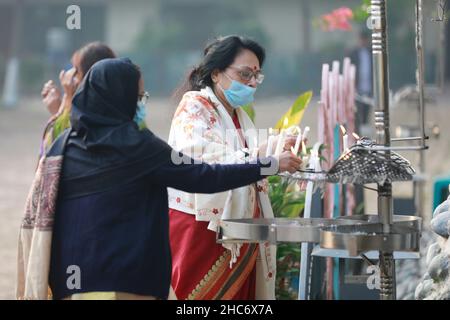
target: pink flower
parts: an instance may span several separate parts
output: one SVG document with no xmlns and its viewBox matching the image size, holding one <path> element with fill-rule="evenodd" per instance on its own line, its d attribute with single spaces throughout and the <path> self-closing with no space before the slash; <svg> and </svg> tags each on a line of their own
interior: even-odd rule
<svg viewBox="0 0 450 320">
<path fill-rule="evenodd" d="M 323 31 L 332 31 L 337 30 L 350 31 L 352 28 L 350 21 L 353 17 L 353 13 L 351 9 L 347 7 L 343 7 L 336 9 L 330 13 L 321 16 L 320 20 L 322 27 Z"/>
</svg>

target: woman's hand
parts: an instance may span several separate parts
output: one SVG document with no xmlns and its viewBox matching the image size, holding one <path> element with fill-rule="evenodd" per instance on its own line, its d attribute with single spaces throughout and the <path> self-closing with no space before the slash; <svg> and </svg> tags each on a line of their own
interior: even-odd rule
<svg viewBox="0 0 450 320">
<path fill-rule="evenodd" d="M 42 100 L 42 101 L 47 108 L 49 112 L 53 115 L 57 113 L 61 104 L 62 99 L 61 98 L 61 93 L 52 80 L 49 80 L 49 81 L 45 83 L 41 92 Z"/>
<path fill-rule="evenodd" d="M 296 142 L 297 136 L 289 135 L 285 138 L 285 142 L 283 148 L 284 151 L 291 151 L 291 147 L 294 147 Z"/>
<path fill-rule="evenodd" d="M 78 71 L 74 68 L 72 68 L 67 71 L 62 70 L 60 73 L 59 78 L 65 94 L 67 98 L 71 100 L 73 97 L 77 89 L 79 84 L 79 80 L 78 79 L 75 75 Z"/>
<path fill-rule="evenodd" d="M 302 164 L 302 160 L 298 157 L 294 155 L 291 151 L 286 151 L 282 153 L 281 153 L 278 158 L 279 164 L 279 173 L 288 171 L 289 173 L 293 173 L 300 169 Z"/>
</svg>

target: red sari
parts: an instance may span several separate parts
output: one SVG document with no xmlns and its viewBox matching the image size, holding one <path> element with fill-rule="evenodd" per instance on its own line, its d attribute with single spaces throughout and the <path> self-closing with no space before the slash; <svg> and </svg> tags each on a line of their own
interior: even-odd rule
<svg viewBox="0 0 450 320">
<path fill-rule="evenodd" d="M 190 214 L 173 209 L 169 209 L 170 235 L 170 241 L 172 256 L 172 287 L 179 300 L 189 299 L 198 300 L 254 300 L 256 283 L 256 260 L 259 250 L 257 244 L 243 244 L 240 250 L 240 256 L 230 269 L 231 253 L 221 245 L 216 243 L 216 233 L 207 229 L 208 222 L 202 221 L 196 221 L 195 216 Z M 233 119 L 236 129 L 240 129 L 239 121 L 235 113 Z M 260 210 L 257 204 L 254 210 L 254 217 L 260 217 Z"/>
</svg>

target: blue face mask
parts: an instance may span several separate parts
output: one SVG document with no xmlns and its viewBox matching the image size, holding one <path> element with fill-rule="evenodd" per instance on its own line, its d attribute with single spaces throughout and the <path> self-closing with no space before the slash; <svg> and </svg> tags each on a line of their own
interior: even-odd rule
<svg viewBox="0 0 450 320">
<path fill-rule="evenodd" d="M 146 107 L 142 101 L 139 101 L 138 100 L 136 113 L 133 120 L 139 127 L 144 124 L 145 126 L 145 121 L 147 113 Z"/>
<path fill-rule="evenodd" d="M 225 90 L 219 85 L 219 86 L 223 92 L 225 97 L 228 102 L 233 108 L 237 108 L 251 103 L 254 101 L 254 94 L 257 88 L 250 87 L 230 78 L 229 76 L 225 74 L 231 81 L 231 84 L 229 88 Z"/>
</svg>

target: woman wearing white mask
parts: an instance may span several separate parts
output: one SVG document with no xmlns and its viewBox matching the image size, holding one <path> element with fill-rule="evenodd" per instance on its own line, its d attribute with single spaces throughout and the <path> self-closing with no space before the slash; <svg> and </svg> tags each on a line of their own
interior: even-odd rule
<svg viewBox="0 0 450 320">
<path fill-rule="evenodd" d="M 276 254 L 275 247 L 268 244 L 223 244 L 216 244 L 216 232 L 218 223 L 222 219 L 254 218 L 258 217 L 273 218 L 273 213 L 267 193 L 268 185 L 266 179 L 257 183 L 240 188 L 210 195 L 188 193 L 169 188 L 170 241 L 173 260 L 172 275 L 172 287 L 178 299 L 275 299 L 274 289 Z M 260 45 L 249 39 L 237 36 L 228 36 L 215 40 L 205 48 L 203 60 L 191 73 L 180 91 L 184 94 L 173 118 L 168 142 L 173 148 L 202 161 L 210 163 L 243 163 L 250 154 L 245 150 L 265 155 L 266 145 L 255 146 L 255 138 L 251 139 L 245 134 L 256 128 L 242 107 L 253 102 L 255 91 L 264 78 L 261 69 L 265 56 L 265 51 Z M 290 139 L 284 149 L 289 150 L 295 139 Z"/>
</svg>

